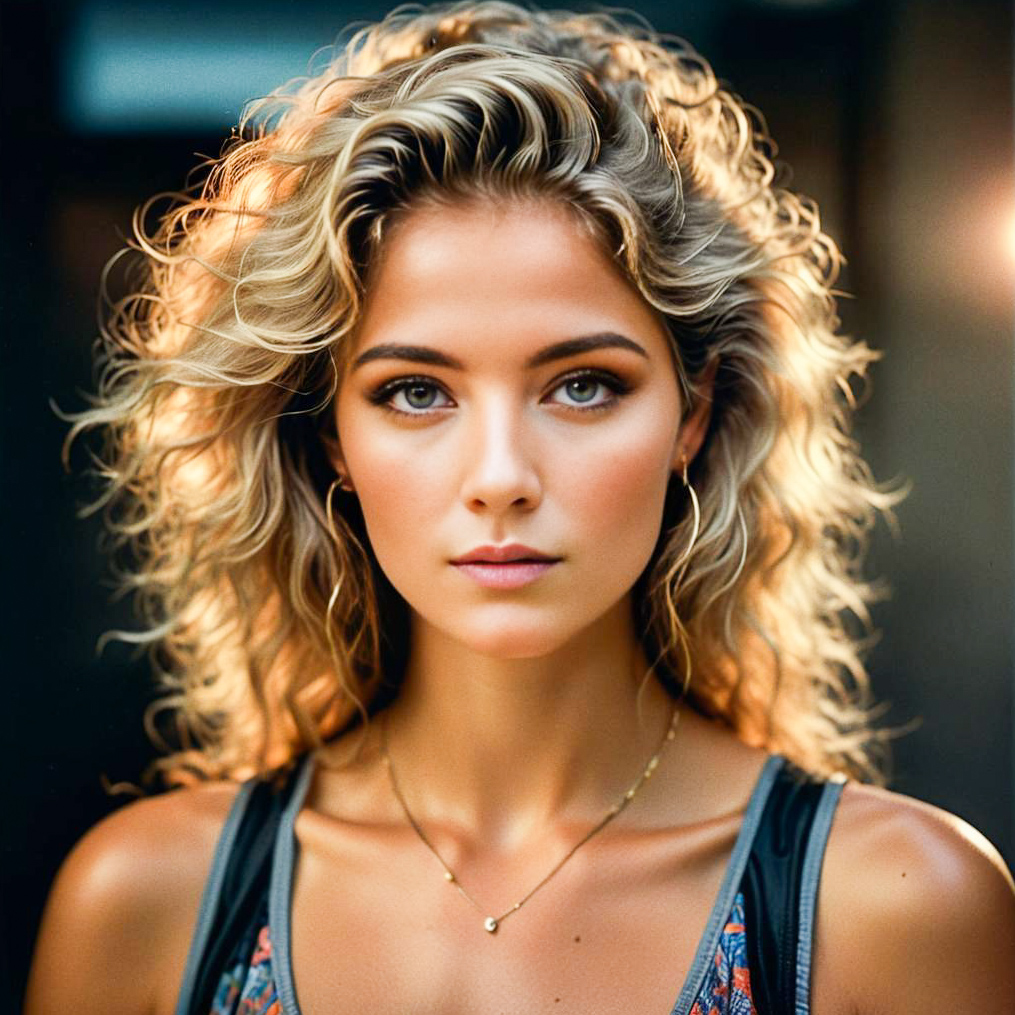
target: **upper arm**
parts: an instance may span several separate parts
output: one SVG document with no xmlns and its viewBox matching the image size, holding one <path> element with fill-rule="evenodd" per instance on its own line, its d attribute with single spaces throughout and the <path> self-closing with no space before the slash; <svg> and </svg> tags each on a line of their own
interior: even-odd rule
<svg viewBox="0 0 1015 1015">
<path fill-rule="evenodd" d="M 215 845 L 236 787 L 220 785 L 179 791 L 129 804 L 102 820 L 81 839 L 61 866 L 45 907 L 29 978 L 25 1015 L 44 1015 L 71 1010 L 79 1015 L 151 1015 L 172 1010 Z"/>
<path fill-rule="evenodd" d="M 820 889 L 815 964 L 815 1011 L 874 1013 L 1015 1011 L 1015 884 L 999 853 L 981 833 L 955 815 L 900 795 L 852 784 L 844 793 L 827 850 Z"/>
</svg>

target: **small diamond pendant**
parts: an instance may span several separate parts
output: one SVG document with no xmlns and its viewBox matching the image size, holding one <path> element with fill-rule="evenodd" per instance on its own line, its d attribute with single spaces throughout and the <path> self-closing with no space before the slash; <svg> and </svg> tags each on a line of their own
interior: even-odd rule
<svg viewBox="0 0 1015 1015">
<path fill-rule="evenodd" d="M 484 922 L 484 926 L 485 930 L 492 934 L 496 932 L 498 928 L 498 923 L 496 919 L 492 917 L 487 917 Z"/>
</svg>

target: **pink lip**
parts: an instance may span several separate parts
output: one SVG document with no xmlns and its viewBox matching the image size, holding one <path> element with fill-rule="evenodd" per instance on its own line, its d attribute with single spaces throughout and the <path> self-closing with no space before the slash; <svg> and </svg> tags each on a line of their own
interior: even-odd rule
<svg viewBox="0 0 1015 1015">
<path fill-rule="evenodd" d="M 473 563 L 484 563 L 501 564 L 520 561 L 555 562 L 561 558 L 552 556 L 522 544 L 513 543 L 500 546 L 488 545 L 480 546 L 450 561 L 454 564 Z"/>
<path fill-rule="evenodd" d="M 520 561 L 500 563 L 482 562 L 452 562 L 459 569 L 485 588 L 511 589 L 520 587 L 534 581 L 556 564 L 556 560 L 539 560 L 537 561 Z"/>
</svg>

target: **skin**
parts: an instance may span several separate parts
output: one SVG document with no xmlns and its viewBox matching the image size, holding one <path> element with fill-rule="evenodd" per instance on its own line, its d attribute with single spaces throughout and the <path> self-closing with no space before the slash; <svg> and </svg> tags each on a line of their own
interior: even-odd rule
<svg viewBox="0 0 1015 1015">
<path fill-rule="evenodd" d="M 643 720 L 634 708 L 638 680 L 647 668 L 633 629 L 629 592 L 656 545 L 668 481 L 699 450 L 711 406 L 705 398 L 682 426 L 678 388 L 663 322 L 564 211 L 548 206 L 419 209 L 397 227 L 375 272 L 353 355 L 338 395 L 336 466 L 354 485 L 380 565 L 413 610 L 412 651 L 403 693 L 390 713 L 390 736 L 400 758 L 426 758 L 426 798 L 420 806 L 467 825 L 483 840 L 516 841 L 572 806 L 593 821 L 605 811 L 624 776 L 653 754 L 673 707 L 655 680 L 645 685 Z M 534 584 L 512 591 L 484 589 L 448 562 L 479 545 L 515 542 L 564 558 Z M 606 332 L 622 336 L 631 345 L 574 355 L 529 369 L 525 362 L 556 343 Z M 355 363 L 386 345 L 426 346 L 460 362 L 460 370 L 386 357 Z M 415 400 L 434 406 L 421 412 L 404 389 L 388 397 L 398 414 L 371 402 L 372 391 L 408 375 L 427 378 Z M 632 390 L 621 396 L 595 380 L 564 382 L 589 369 L 611 372 Z M 476 255 L 491 245 L 502 251 L 493 259 Z"/>
<path fill-rule="evenodd" d="M 565 210 L 548 205 L 463 206 L 413 210 L 391 233 L 374 272 L 351 360 L 390 343 L 422 345 L 460 361 L 460 369 L 379 357 L 345 373 L 337 401 L 338 442 L 329 452 L 358 495 L 378 561 L 413 610 L 412 648 L 404 692 L 388 711 L 391 754 L 410 809 L 471 893 L 499 913 L 537 882 L 625 790 L 659 745 L 672 705 L 653 679 L 639 691 L 645 666 L 630 624 L 630 589 L 655 544 L 669 475 L 699 451 L 711 410 L 707 397 L 684 413 L 660 321 Z M 328 745 L 295 828 L 300 847 L 292 914 L 294 974 L 304 1015 L 341 1011 L 474 1013 L 505 1012 L 669 1012 L 692 959 L 765 754 L 742 744 L 731 732 L 685 708 L 674 740 L 628 810 L 585 846 L 492 937 L 480 929 L 481 916 L 448 886 L 394 799 L 379 752 L 377 723 Z M 1015 1010 L 1015 890 L 997 851 L 960 818 L 897 794 L 851 783 L 845 787 L 829 838 L 818 901 L 811 1009 L 819 1015 Z M 172 1013 L 211 855 L 236 787 L 214 784 L 129 804 L 91 830 L 64 864 L 48 903 L 29 988 L 28 1012 Z M 563 559 L 533 584 L 508 592 L 479 588 L 448 562 L 476 545 L 520 541 Z M 644 350 L 601 348 L 530 368 L 528 359 L 562 339 L 606 332 L 622 334 Z M 395 407 L 431 410 L 422 419 L 392 413 L 370 396 L 391 381 L 424 374 L 429 387 L 391 395 Z M 562 378 L 589 368 L 613 371 L 630 389 L 614 402 L 596 385 L 567 386 Z M 574 408 L 581 400 L 610 403 L 597 412 Z"/>
</svg>

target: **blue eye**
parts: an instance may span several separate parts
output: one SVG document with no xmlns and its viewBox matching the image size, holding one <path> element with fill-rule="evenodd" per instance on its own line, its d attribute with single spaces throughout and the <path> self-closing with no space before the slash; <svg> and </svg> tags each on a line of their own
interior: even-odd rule
<svg viewBox="0 0 1015 1015">
<path fill-rule="evenodd" d="M 438 404 L 437 399 L 441 396 L 447 397 L 441 388 L 428 378 L 420 377 L 407 377 L 383 385 L 370 395 L 370 401 L 391 411 L 405 415 L 424 415 L 437 408 L 444 408 L 445 404 Z M 401 397 L 402 405 L 394 404 L 397 397 Z"/>
<path fill-rule="evenodd" d="M 628 388 L 616 375 L 601 371 L 587 370 L 567 376 L 553 391 L 566 391 L 572 401 L 570 407 L 586 410 L 605 408 L 617 402 L 617 397 L 627 392 Z M 607 391 L 606 397 L 595 401 L 597 390 Z M 554 404 L 568 404 L 558 402 Z"/>
<path fill-rule="evenodd" d="M 407 405 L 416 410 L 427 410 L 434 407 L 438 397 L 441 393 L 437 387 L 430 383 L 419 381 L 403 384 L 394 394 L 403 395 Z"/>
<path fill-rule="evenodd" d="M 394 379 L 383 384 L 368 396 L 371 402 L 399 415 L 425 417 L 440 409 L 449 408 L 454 404 L 441 386 L 430 377 L 412 376 Z M 552 404 L 585 413 L 610 408 L 629 390 L 631 386 L 609 371 L 585 369 L 559 379 L 550 394 L 565 391 L 569 397 L 567 401 L 551 400 Z M 597 397 L 604 391 L 606 397 Z"/>
</svg>

